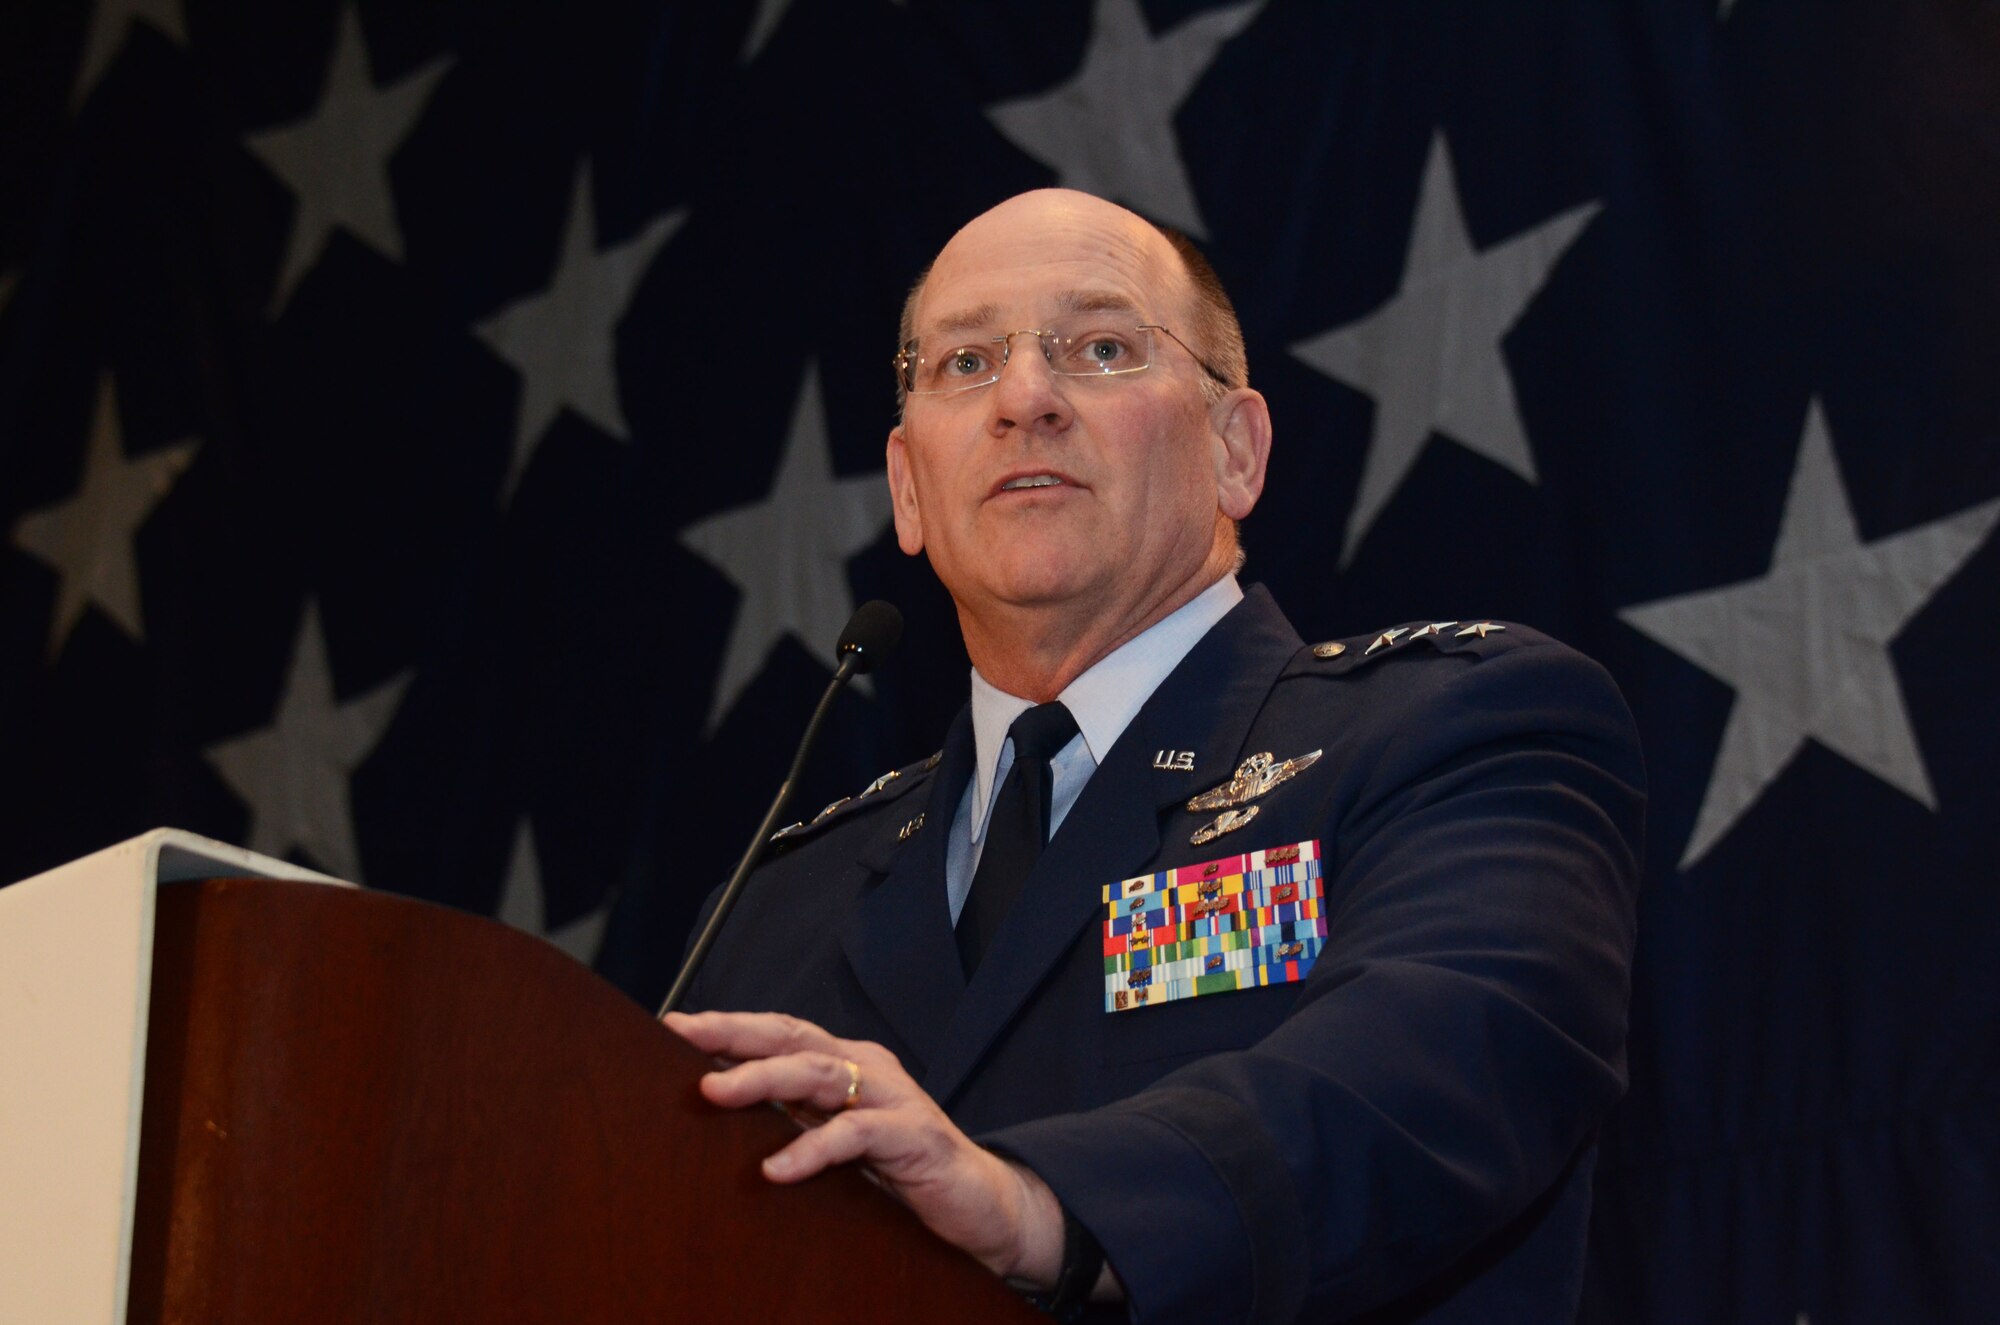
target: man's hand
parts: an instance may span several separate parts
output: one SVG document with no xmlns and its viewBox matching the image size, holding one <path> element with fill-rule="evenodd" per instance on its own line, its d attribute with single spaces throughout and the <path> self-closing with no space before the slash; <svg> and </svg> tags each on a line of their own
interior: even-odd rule
<svg viewBox="0 0 2000 1325">
<path fill-rule="evenodd" d="M 809 1129 L 763 1162 L 763 1173 L 774 1182 L 795 1183 L 839 1163 L 862 1160 L 939 1236 L 966 1251 L 995 1273 L 1036 1291 L 1052 1287 L 1060 1269 L 1063 1236 L 1061 1207 L 1050 1189 L 1035 1174 L 972 1143 L 903 1069 L 895 1054 L 872 1042 L 839 1040 L 814 1024 L 780 1014 L 703 1012 L 693 1015 L 675 1012 L 665 1015 L 666 1027 L 707 1053 L 739 1062 L 701 1078 L 700 1089 L 709 1102 L 732 1109 L 767 1102 L 808 1106 L 829 1116 L 823 1124 Z"/>
</svg>

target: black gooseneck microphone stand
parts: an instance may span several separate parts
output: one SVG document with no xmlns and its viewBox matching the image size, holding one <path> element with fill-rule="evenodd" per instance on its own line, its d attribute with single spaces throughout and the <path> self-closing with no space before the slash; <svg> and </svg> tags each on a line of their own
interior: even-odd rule
<svg viewBox="0 0 2000 1325">
<path fill-rule="evenodd" d="M 779 823 L 835 697 L 854 675 L 869 672 L 885 661 L 901 637 L 902 615 L 893 605 L 875 599 L 858 608 L 843 631 L 837 645 L 838 665 L 808 724 L 787 775 L 727 883 L 711 915 L 688 954 L 655 1017 L 659 1019 L 678 1006 L 712 946 L 750 874 L 769 845 L 775 826 Z"/>
</svg>

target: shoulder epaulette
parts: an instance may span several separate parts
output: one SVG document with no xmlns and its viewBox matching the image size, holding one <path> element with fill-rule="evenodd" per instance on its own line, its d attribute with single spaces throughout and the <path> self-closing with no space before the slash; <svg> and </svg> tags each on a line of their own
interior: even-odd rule
<svg viewBox="0 0 2000 1325">
<path fill-rule="evenodd" d="M 925 775 L 935 769 L 942 757 L 940 751 L 921 761 L 883 774 L 855 795 L 843 797 L 824 807 L 812 819 L 793 823 L 775 832 L 770 840 L 774 843 L 795 841 L 862 807 L 884 804 L 896 799 L 923 781 Z"/>
<path fill-rule="evenodd" d="M 1504 638 L 1506 632 L 1520 633 L 1521 628 L 1497 621 L 1437 621 L 1421 620 L 1389 628 L 1375 634 L 1311 644 L 1302 649 L 1283 674 L 1339 675 L 1359 669 L 1422 642 L 1432 651 L 1448 653 L 1469 652 L 1485 654 L 1513 641 Z"/>
</svg>

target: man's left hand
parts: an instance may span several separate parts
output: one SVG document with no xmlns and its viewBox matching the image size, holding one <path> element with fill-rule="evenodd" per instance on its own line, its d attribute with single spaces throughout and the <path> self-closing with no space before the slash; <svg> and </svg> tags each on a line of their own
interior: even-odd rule
<svg viewBox="0 0 2000 1325">
<path fill-rule="evenodd" d="M 1052 1191 L 1032 1172 L 972 1143 L 903 1068 L 895 1055 L 877 1043 L 838 1039 L 812 1023 L 773 1013 L 667 1013 L 665 1025 L 704 1052 L 737 1062 L 705 1075 L 699 1084 L 704 1097 L 720 1107 L 737 1108 L 768 1102 L 810 1107 L 828 1117 L 763 1161 L 763 1173 L 774 1182 L 793 1183 L 847 1161 L 862 1160 L 939 1236 L 966 1251 L 993 1272 L 1034 1290 L 1048 1289 L 1058 1276 L 1062 1254 L 1062 1211 Z"/>
</svg>

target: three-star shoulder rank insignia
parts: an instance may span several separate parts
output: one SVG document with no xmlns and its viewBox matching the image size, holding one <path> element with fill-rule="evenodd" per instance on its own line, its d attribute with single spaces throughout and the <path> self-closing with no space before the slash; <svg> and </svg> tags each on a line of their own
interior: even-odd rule
<svg viewBox="0 0 2000 1325">
<path fill-rule="evenodd" d="M 1330 640 L 1308 646 L 1302 658 L 1307 664 L 1340 660 L 1330 672 L 1339 674 L 1397 652 L 1418 641 L 1428 641 L 1435 648 L 1450 651 L 1469 636 L 1483 641 L 1488 635 L 1509 630 L 1506 625 L 1489 620 L 1462 623 L 1457 620 L 1419 621 L 1384 629 L 1378 634 L 1343 640 Z"/>
<path fill-rule="evenodd" d="M 811 820 L 796 822 L 778 830 L 770 837 L 772 842 L 787 840 L 814 829 L 851 806 L 857 806 L 878 799 L 891 799 L 918 778 L 911 776 L 931 772 L 942 759 L 939 751 L 918 764 L 884 773 L 854 796 L 842 797 L 824 807 Z M 901 837 L 906 839 L 921 823 L 921 814 L 915 822 L 905 827 Z"/>
</svg>

